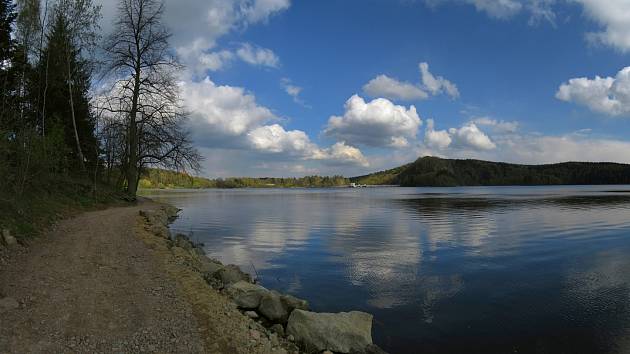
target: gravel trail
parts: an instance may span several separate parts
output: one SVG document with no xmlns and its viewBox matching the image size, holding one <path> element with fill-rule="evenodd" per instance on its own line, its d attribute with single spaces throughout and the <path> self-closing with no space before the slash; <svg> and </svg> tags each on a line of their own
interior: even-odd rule
<svg viewBox="0 0 630 354">
<path fill-rule="evenodd" d="M 0 308 L 0 353 L 113 353 L 199 353 L 206 352 L 198 323 L 191 306 L 181 294 L 177 284 L 163 269 L 163 264 L 134 232 L 139 209 L 151 207 L 151 201 L 138 206 L 113 208 L 86 213 L 61 222 L 43 237 L 33 242 L 31 246 L 15 251 L 8 261 L 0 265 L 0 298 L 9 297 L 18 301 L 19 307 L 15 309 Z"/>
</svg>

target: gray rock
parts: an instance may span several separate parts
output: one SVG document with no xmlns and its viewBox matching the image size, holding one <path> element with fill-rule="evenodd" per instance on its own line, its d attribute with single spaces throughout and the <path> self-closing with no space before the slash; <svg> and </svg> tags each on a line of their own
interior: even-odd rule
<svg viewBox="0 0 630 354">
<path fill-rule="evenodd" d="M 19 308 L 19 303 L 14 299 L 9 297 L 5 297 L 5 298 L 0 299 L 0 313 L 10 310 L 17 309 Z"/>
<path fill-rule="evenodd" d="M 149 231 L 153 234 L 159 237 L 167 239 L 170 239 L 170 231 L 165 225 L 158 223 L 151 223 L 151 225 Z"/>
<path fill-rule="evenodd" d="M 315 313 L 296 309 L 291 314 L 288 321 L 287 329 L 287 333 L 294 336 L 297 341 L 302 343 L 309 349 L 313 348 L 319 351 L 328 350 L 335 352 L 343 353 L 360 352 L 369 346 L 372 342 L 371 330 L 373 315 L 366 313 L 357 311 L 336 313 Z"/>
<path fill-rule="evenodd" d="M 174 238 L 174 244 L 175 246 L 180 247 L 190 252 L 191 251 L 193 250 L 193 245 L 192 243 L 186 235 L 182 234 L 176 234 Z"/>
<path fill-rule="evenodd" d="M 271 326 L 270 329 L 273 333 L 275 333 L 279 336 L 284 337 L 285 333 L 284 327 L 280 324 L 275 324 Z"/>
<path fill-rule="evenodd" d="M 274 291 L 272 291 L 267 293 L 261 298 L 260 303 L 258 310 L 262 315 L 271 321 L 281 323 L 286 323 L 289 315 L 289 311 L 285 304 L 281 299 L 281 295 Z"/>
<path fill-rule="evenodd" d="M 168 222 L 171 222 L 175 220 L 178 216 L 178 214 L 181 209 L 175 207 L 171 205 L 163 205 L 161 209 L 166 217 Z"/>
<path fill-rule="evenodd" d="M 254 309 L 258 308 L 261 302 L 261 298 L 270 291 L 261 286 L 244 281 L 239 281 L 227 287 L 226 291 L 228 295 L 236 304 L 239 308 L 250 309 Z"/>
<path fill-rule="evenodd" d="M 13 237 L 8 229 L 3 229 L 2 232 L 2 241 L 5 246 L 9 247 L 17 245 L 17 240 Z"/>
<path fill-rule="evenodd" d="M 244 314 L 248 317 L 252 319 L 256 319 L 260 317 L 259 316 L 255 311 L 245 311 Z"/>
<path fill-rule="evenodd" d="M 251 277 L 247 274 L 241 271 L 239 267 L 235 265 L 228 265 L 217 271 L 216 276 L 225 286 L 241 281 L 252 282 Z"/>
<path fill-rule="evenodd" d="M 298 309 L 307 311 L 309 308 L 308 302 L 305 300 L 297 298 L 291 295 L 286 294 L 282 294 L 284 295 L 281 295 L 281 301 L 283 302 L 287 309 L 290 314 L 294 309 Z"/>
<path fill-rule="evenodd" d="M 223 265 L 219 262 L 215 261 L 204 256 L 200 256 L 199 259 L 199 265 L 200 263 L 199 269 L 200 273 L 213 277 L 216 273 L 218 271 L 223 268 Z"/>
</svg>

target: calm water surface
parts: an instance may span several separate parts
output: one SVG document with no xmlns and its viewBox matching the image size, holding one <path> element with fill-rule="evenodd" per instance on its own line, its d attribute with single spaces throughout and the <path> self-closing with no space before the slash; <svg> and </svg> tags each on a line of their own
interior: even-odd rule
<svg viewBox="0 0 630 354">
<path fill-rule="evenodd" d="M 209 255 L 227 263 L 234 263 L 251 273 L 257 272 L 264 286 L 293 294 L 309 300 L 314 310 L 328 312 L 362 310 L 375 314 L 374 341 L 392 353 L 630 353 L 630 187 L 608 186 L 566 187 L 428 188 L 306 189 L 263 189 L 148 192 L 152 198 L 169 202 L 183 209 L 181 216 L 172 226 L 173 231 L 191 234 L 195 240 L 203 242 Z"/>
</svg>

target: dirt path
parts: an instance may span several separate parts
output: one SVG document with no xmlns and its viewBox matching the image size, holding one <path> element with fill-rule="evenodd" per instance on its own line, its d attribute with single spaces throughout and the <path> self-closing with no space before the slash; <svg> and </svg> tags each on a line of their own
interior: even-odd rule
<svg viewBox="0 0 630 354">
<path fill-rule="evenodd" d="M 62 222 L 50 233 L 0 268 L 0 297 L 10 297 L 20 302 L 20 307 L 0 313 L 0 353 L 134 352 L 187 353 L 204 352 L 203 342 L 191 306 L 179 295 L 176 283 L 161 270 L 162 265 L 140 239 L 133 234 L 140 206 L 134 207 L 121 207 L 86 213 Z M 142 208 L 146 209 L 150 204 L 145 203 Z"/>
</svg>

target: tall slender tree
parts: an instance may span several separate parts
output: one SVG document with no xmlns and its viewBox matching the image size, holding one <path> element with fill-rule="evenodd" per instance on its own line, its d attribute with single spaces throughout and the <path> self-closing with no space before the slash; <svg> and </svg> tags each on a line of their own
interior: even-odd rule
<svg viewBox="0 0 630 354">
<path fill-rule="evenodd" d="M 101 15 L 100 11 L 101 7 L 93 4 L 92 0 L 59 0 L 55 7 L 55 17 L 64 17 L 66 30 L 66 34 L 63 38 L 63 46 L 65 57 L 65 67 L 63 71 L 66 75 L 66 83 L 67 87 L 71 119 L 73 126 L 77 157 L 81 170 L 85 172 L 85 159 L 78 130 L 75 97 L 75 81 L 80 79 L 72 63 L 75 56 L 81 56 L 92 51 L 96 46 L 97 41 L 99 37 L 98 30 L 98 25 Z M 90 63 L 84 60 L 84 68 Z"/>
</svg>

